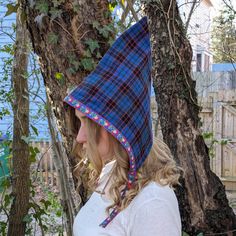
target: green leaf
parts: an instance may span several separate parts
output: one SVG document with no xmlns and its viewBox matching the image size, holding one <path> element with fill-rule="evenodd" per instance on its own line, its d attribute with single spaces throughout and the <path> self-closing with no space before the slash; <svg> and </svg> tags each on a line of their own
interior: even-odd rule
<svg viewBox="0 0 236 236">
<path fill-rule="evenodd" d="M 197 236 L 203 236 L 205 235 L 201 232 L 202 233 L 197 234 Z"/>
<path fill-rule="evenodd" d="M 100 29 L 99 28 L 99 32 L 104 38 L 108 38 L 109 37 L 109 33 L 107 29 L 105 27 Z"/>
<path fill-rule="evenodd" d="M 64 78 L 64 74 L 59 72 L 56 72 L 55 75 L 54 75 L 57 80 L 63 80 Z"/>
<path fill-rule="evenodd" d="M 74 66 L 75 71 L 78 71 L 80 63 L 78 62 L 80 61 L 75 60 L 74 61 L 73 60 L 71 64 Z"/>
<path fill-rule="evenodd" d="M 62 215 L 62 211 L 61 210 L 57 210 L 56 212 L 56 216 L 59 217 L 63 216 Z"/>
<path fill-rule="evenodd" d="M 36 135 L 38 136 L 38 131 L 36 127 L 32 125 L 31 126 L 31 127 Z"/>
<path fill-rule="evenodd" d="M 36 154 L 40 153 L 40 150 L 36 147 L 34 147 L 34 150 Z"/>
<path fill-rule="evenodd" d="M 6 45 L 2 45 L 4 46 L 0 48 L 0 52 L 4 52 L 10 54 L 10 55 L 14 55 L 14 48 L 12 44 L 4 44 Z"/>
<path fill-rule="evenodd" d="M 48 35 L 48 42 L 51 44 L 57 44 L 59 39 L 59 36 L 52 32 L 51 31 Z"/>
<path fill-rule="evenodd" d="M 229 141 L 231 140 L 224 139 L 226 140 L 221 140 L 220 143 L 222 145 L 226 145 L 228 142 Z"/>
<path fill-rule="evenodd" d="M 36 157 L 38 153 L 40 153 L 39 149 L 36 147 L 34 147 L 30 146 L 29 148 L 30 154 L 30 158 L 29 159 L 31 163 L 37 162 L 36 161 Z"/>
<path fill-rule="evenodd" d="M 85 70 L 89 71 L 93 70 L 94 66 L 94 62 L 92 58 L 85 58 L 81 60 L 81 63 Z"/>
<path fill-rule="evenodd" d="M 49 7 L 48 2 L 44 1 L 41 1 L 37 3 L 35 8 L 40 11 L 40 13 L 48 14 Z"/>
<path fill-rule="evenodd" d="M 41 199 L 40 202 L 44 204 L 46 211 L 50 205 L 52 205 L 50 201 L 43 199 Z"/>
<path fill-rule="evenodd" d="M 72 1 L 73 10 L 76 14 L 79 10 L 80 8 L 80 6 L 75 0 L 73 3 Z"/>
<path fill-rule="evenodd" d="M 16 13 L 19 6 L 18 2 L 16 5 L 11 4 L 7 4 L 7 11 L 5 15 L 5 17 L 8 16 L 13 13 Z"/>
<path fill-rule="evenodd" d="M 2 177 L 0 183 L 2 184 L 0 186 L 4 188 L 9 188 L 11 184 L 9 178 L 5 176 L 6 177 Z M 5 197 L 7 196 L 9 195 L 5 195 Z"/>
<path fill-rule="evenodd" d="M 93 25 L 92 23 L 93 28 L 97 29 L 98 30 L 99 30 L 100 24 L 98 21 L 93 21 Z"/>
<path fill-rule="evenodd" d="M 202 134 L 203 138 L 205 139 L 209 139 L 213 138 L 213 133 L 211 132 L 206 132 Z"/>
<path fill-rule="evenodd" d="M 72 75 L 76 74 L 76 70 L 72 67 L 70 67 L 65 71 L 68 73 L 71 75 Z"/>
<path fill-rule="evenodd" d="M 100 52 L 98 51 L 96 55 L 96 58 L 100 59 L 101 57 L 102 59 L 102 56 Z"/>
<path fill-rule="evenodd" d="M 61 17 L 62 13 L 62 10 L 61 9 L 53 8 L 50 10 L 51 18 L 51 19 L 55 19 L 56 18 Z"/>
<path fill-rule="evenodd" d="M 84 56 L 84 57 L 88 58 L 93 56 L 92 55 L 89 49 L 85 51 Z"/>
<path fill-rule="evenodd" d="M 56 8 L 61 5 L 61 4 L 65 2 L 65 0 L 52 0 L 54 8 L 55 7 Z"/>
<path fill-rule="evenodd" d="M 108 42 L 111 47 L 114 42 L 114 38 L 113 37 L 109 37 L 109 38 Z"/>
<path fill-rule="evenodd" d="M 26 215 L 25 216 L 23 219 L 23 222 L 29 223 L 32 222 L 33 219 L 32 218 L 31 214 L 28 214 Z"/>
<path fill-rule="evenodd" d="M 113 12 L 117 4 L 111 3 L 109 3 L 108 8 L 110 12 Z"/>
<path fill-rule="evenodd" d="M 6 194 L 4 198 L 4 206 L 6 209 L 7 205 L 8 207 L 11 201 L 11 196 L 8 194 Z"/>
<path fill-rule="evenodd" d="M 96 40 L 88 39 L 90 40 L 85 41 L 85 45 L 86 43 L 88 45 L 91 52 L 92 54 L 94 51 L 94 50 L 100 47 L 97 40 Z"/>
<path fill-rule="evenodd" d="M 29 144 L 30 140 L 30 139 L 29 135 L 28 137 L 24 136 L 21 136 L 21 138 L 24 142 L 25 140 L 25 143 Z"/>
</svg>

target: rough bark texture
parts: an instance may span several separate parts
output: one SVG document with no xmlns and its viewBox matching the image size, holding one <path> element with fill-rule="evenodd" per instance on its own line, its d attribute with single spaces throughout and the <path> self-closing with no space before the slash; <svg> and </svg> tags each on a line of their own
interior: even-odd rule
<svg viewBox="0 0 236 236">
<path fill-rule="evenodd" d="M 217 233 L 228 232 L 220 235 L 233 235 L 233 232 L 229 232 L 236 228 L 236 219 L 232 210 L 229 206 L 224 187 L 218 177 L 210 170 L 208 150 L 206 146 L 199 130 L 199 108 L 197 104 L 197 95 L 195 91 L 195 84 L 190 75 L 192 53 L 191 46 L 185 35 L 178 9 L 176 1 L 165 0 L 153 1 L 144 1 L 145 11 L 149 18 L 153 55 L 153 81 L 158 107 L 158 112 L 164 140 L 168 145 L 177 161 L 185 170 L 185 175 L 182 181 L 182 187 L 178 188 L 177 193 L 180 204 L 183 230 L 191 235 L 196 235 L 200 232 L 209 233 Z"/>
<path fill-rule="evenodd" d="M 63 104 L 63 100 L 69 88 L 79 84 L 82 80 L 91 70 L 90 66 L 86 64 L 86 60 L 94 60 L 95 65 L 110 46 L 108 42 L 114 35 L 108 26 L 112 22 L 108 8 L 108 0 L 102 0 L 101 1 L 91 0 L 87 1 L 83 0 L 71 0 L 67 1 L 63 0 L 57 1 L 36 1 L 24 0 L 24 8 L 26 15 L 27 26 L 29 31 L 34 51 L 39 56 L 39 60 L 49 101 L 57 121 L 57 126 L 62 136 L 66 154 L 69 158 L 69 163 L 72 168 L 75 163 L 70 154 L 75 136 L 77 125 L 74 117 L 74 111 L 70 109 L 66 112 Z M 74 212 L 75 204 L 71 210 L 71 205 L 69 199 L 63 199 L 64 210 L 67 214 L 69 220 L 69 224 L 74 221 L 71 218 L 71 212 Z M 72 190 L 75 187 L 67 185 L 67 197 L 75 197 Z M 81 193 L 82 203 L 86 202 L 86 191 L 81 187 Z M 98 44 L 97 46 L 90 40 L 96 40 Z M 56 150 L 62 150 L 57 145 Z M 88 44 L 89 39 L 91 43 L 89 47 Z M 95 49 L 90 49 L 95 45 Z"/>
<path fill-rule="evenodd" d="M 20 22 L 20 10 L 18 8 L 16 26 L 16 38 L 14 60 L 12 75 L 14 91 L 14 97 L 13 110 L 14 116 L 13 139 L 12 150 L 13 148 L 12 166 L 13 170 L 12 177 L 12 190 L 13 202 L 10 209 L 8 231 L 7 236 L 21 236 L 25 235 L 26 226 L 26 222 L 23 222 L 23 218 L 27 215 L 29 207 L 30 181 L 30 175 L 29 148 L 28 144 L 22 139 L 22 136 L 29 137 L 29 105 L 28 86 L 28 82 L 25 76 L 27 71 L 28 59 L 28 33 L 25 25 Z"/>
<path fill-rule="evenodd" d="M 66 209 L 67 219 L 67 225 L 66 230 L 68 235 L 72 235 L 73 223 L 74 217 L 76 214 L 76 205 L 80 203 L 75 201 L 73 200 L 76 200 L 69 195 L 74 193 L 73 192 L 70 186 L 74 185 L 69 183 L 68 179 L 68 175 L 70 177 L 71 173 L 68 173 L 68 164 L 66 161 L 67 157 L 63 151 L 62 143 L 59 140 L 55 123 L 55 118 L 52 112 L 52 110 L 49 102 L 47 98 L 47 109 L 46 109 L 49 127 L 51 138 L 53 153 L 53 158 L 52 156 L 59 178 L 59 184 L 60 182 L 59 190 L 61 195 L 63 207 Z M 71 180 L 72 178 L 69 178 Z"/>
</svg>

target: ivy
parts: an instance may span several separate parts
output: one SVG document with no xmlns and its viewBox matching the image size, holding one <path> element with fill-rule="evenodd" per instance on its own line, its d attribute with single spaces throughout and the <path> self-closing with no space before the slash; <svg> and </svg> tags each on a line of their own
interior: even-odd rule
<svg viewBox="0 0 236 236">
<path fill-rule="evenodd" d="M 19 3 L 15 4 L 16 5 L 12 4 L 8 4 L 6 5 L 7 7 L 7 12 L 5 13 L 5 17 L 11 15 L 12 13 L 16 13 L 19 6 Z"/>
<path fill-rule="evenodd" d="M 69 67 L 66 71 L 68 74 L 72 75 L 76 74 L 76 71 L 73 67 Z"/>
<path fill-rule="evenodd" d="M 97 49 L 100 47 L 97 40 L 94 40 L 90 39 L 84 42 L 86 43 L 84 44 L 88 45 L 91 52 L 92 54 L 96 48 Z"/>
<path fill-rule="evenodd" d="M 98 51 L 96 55 L 96 58 L 100 59 L 101 57 L 102 59 L 102 56 L 100 52 Z"/>
<path fill-rule="evenodd" d="M 38 3 L 37 1 L 37 5 L 36 3 L 35 9 L 39 10 L 40 13 L 48 14 L 49 9 L 49 5 L 47 1 L 39 1 Z"/>
<path fill-rule="evenodd" d="M 73 10 L 76 14 L 78 12 L 80 8 L 79 3 L 75 0 L 72 2 Z"/>
<path fill-rule="evenodd" d="M 65 0 L 52 0 L 53 6 L 56 8 L 62 4 L 65 3 Z"/>
<path fill-rule="evenodd" d="M 57 18 L 60 18 L 62 14 L 62 10 L 61 9 L 53 8 L 51 10 L 50 8 L 50 12 L 49 10 L 51 16 L 49 17 L 53 20 Z"/>
<path fill-rule="evenodd" d="M 0 120 L 2 120 L 4 116 L 9 115 L 11 114 L 9 110 L 7 108 L 3 107 L 2 109 L 1 107 L 0 114 Z"/>
<path fill-rule="evenodd" d="M 214 146 L 215 144 L 226 145 L 230 140 L 231 139 L 226 139 L 218 140 L 214 138 L 214 136 L 213 132 L 205 132 L 201 134 L 204 139 L 208 144 L 209 152 L 209 156 L 212 158 L 214 158 L 215 154 Z"/>
<path fill-rule="evenodd" d="M 113 37 L 109 37 L 108 43 L 111 47 L 114 42 L 114 38 Z"/>
<path fill-rule="evenodd" d="M 84 58 L 81 60 L 81 64 L 85 70 L 90 71 L 92 71 L 93 70 L 95 66 L 95 62 L 94 62 L 93 58 Z"/>
<path fill-rule="evenodd" d="M 48 37 L 48 42 L 51 44 L 57 44 L 59 39 L 59 36 L 56 34 L 52 32 L 49 33 L 47 39 Z"/>
<path fill-rule="evenodd" d="M 93 21 L 92 26 L 93 28 L 99 30 L 100 26 L 100 23 L 97 21 Z"/>
</svg>

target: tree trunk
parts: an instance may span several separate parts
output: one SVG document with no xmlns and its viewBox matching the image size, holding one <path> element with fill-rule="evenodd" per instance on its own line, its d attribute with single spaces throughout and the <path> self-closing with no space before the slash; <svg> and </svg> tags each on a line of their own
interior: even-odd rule
<svg viewBox="0 0 236 236">
<path fill-rule="evenodd" d="M 71 173 L 68 173 L 68 162 L 66 162 L 66 157 L 63 151 L 62 144 L 59 139 L 56 126 L 54 120 L 55 122 L 55 118 L 52 112 L 51 106 L 49 102 L 47 96 L 47 109 L 46 109 L 49 127 L 51 138 L 53 153 L 53 161 L 55 165 L 57 173 L 59 177 L 59 184 L 60 182 L 59 190 L 62 197 L 62 205 L 64 209 L 69 209 L 65 212 L 67 212 L 67 217 L 66 221 L 67 221 L 66 227 L 67 235 L 72 235 L 73 224 L 74 216 L 76 213 L 76 209 L 74 205 L 79 204 L 79 202 L 76 202 L 76 198 L 72 198 L 69 194 L 76 195 L 76 192 L 74 191 L 73 184 L 71 184 L 68 180 L 68 175 L 70 179 Z"/>
<path fill-rule="evenodd" d="M 47 94 L 52 109 L 57 121 L 57 126 L 62 136 L 65 152 L 69 159 L 69 163 L 72 168 L 76 164 L 70 154 L 77 130 L 75 128 L 80 124 L 76 124 L 74 113 L 70 108 L 66 113 L 63 104 L 63 100 L 67 93 L 67 89 L 79 84 L 82 80 L 94 67 L 109 47 L 109 43 L 114 37 L 114 32 L 112 32 L 112 21 L 108 7 L 108 0 L 97 1 L 93 0 L 87 1 L 82 0 L 78 1 L 69 0 L 69 1 L 62 0 L 58 1 L 34 1 L 24 0 L 24 8 L 26 15 L 27 26 L 29 31 L 34 51 L 38 54 Z M 69 219 L 76 208 L 75 203 L 71 209 L 70 199 L 64 199 L 63 208 Z M 69 183 L 66 184 L 67 190 L 67 196 L 70 198 L 74 197 L 71 191 Z M 86 194 L 82 196 L 82 204 L 86 201 Z M 57 145 L 54 149 L 58 151 L 62 149 Z M 85 192 L 82 185 L 81 192 Z M 75 201 L 78 202 L 78 196 Z"/>
<path fill-rule="evenodd" d="M 218 177 L 210 170 L 208 150 L 199 129 L 199 107 L 197 104 L 197 95 L 195 91 L 195 84 L 191 77 L 191 68 L 192 50 L 189 42 L 186 36 L 179 13 L 176 1 L 164 0 L 156 1 L 144 1 L 145 11 L 149 18 L 152 44 L 153 62 L 153 82 L 164 141 L 168 144 L 176 160 L 185 171 L 184 179 L 182 179 L 182 187 L 177 188 L 177 194 L 180 206 L 183 230 L 191 235 L 196 235 L 200 232 L 209 233 L 217 233 L 227 232 L 220 235 L 233 235 L 232 230 L 236 228 L 236 218 L 232 210 L 229 206 L 224 187 Z"/>
<path fill-rule="evenodd" d="M 19 8 L 17 12 L 16 29 L 16 38 L 14 59 L 12 75 L 13 82 L 14 96 L 13 110 L 14 116 L 13 139 L 12 150 L 13 148 L 12 166 L 13 170 L 12 179 L 12 190 L 13 202 L 10 209 L 8 231 L 7 236 L 21 236 L 25 235 L 26 226 L 26 222 L 23 222 L 23 218 L 27 215 L 29 208 L 30 180 L 30 176 L 29 147 L 27 141 L 25 141 L 21 138 L 28 138 L 29 134 L 29 107 L 28 84 L 27 78 L 25 76 L 27 71 L 28 59 L 28 38 L 26 26 L 20 22 L 20 17 L 21 11 Z"/>
</svg>

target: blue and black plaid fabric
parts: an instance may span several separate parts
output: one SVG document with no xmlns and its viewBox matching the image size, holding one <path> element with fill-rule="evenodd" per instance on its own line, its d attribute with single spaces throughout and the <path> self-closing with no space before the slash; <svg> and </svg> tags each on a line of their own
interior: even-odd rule
<svg viewBox="0 0 236 236">
<path fill-rule="evenodd" d="M 96 122 L 117 138 L 127 151 L 130 157 L 129 186 L 135 181 L 136 172 L 148 155 L 152 146 L 153 139 L 152 134 L 152 128 L 150 106 L 151 80 L 151 55 L 150 38 L 148 28 L 147 17 L 145 17 L 132 26 L 119 37 L 114 43 L 101 60 L 94 71 L 85 78 L 82 83 L 69 94 L 64 100 L 68 104 L 82 112 L 89 118 Z"/>
</svg>

